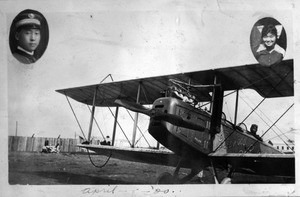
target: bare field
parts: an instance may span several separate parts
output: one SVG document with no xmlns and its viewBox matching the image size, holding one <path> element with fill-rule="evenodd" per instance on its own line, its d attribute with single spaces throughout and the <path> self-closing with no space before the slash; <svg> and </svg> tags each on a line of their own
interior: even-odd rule
<svg viewBox="0 0 300 197">
<path fill-rule="evenodd" d="M 69 184 L 154 184 L 157 178 L 161 173 L 166 172 L 174 173 L 173 172 L 175 168 L 166 166 L 152 165 L 143 163 L 123 161 L 117 159 L 111 158 L 103 168 L 95 168 L 91 163 L 88 155 L 84 154 L 68 154 L 70 153 L 49 154 L 33 152 L 11 152 L 9 155 L 9 184 L 34 185 L 46 185 Z M 104 165 L 108 157 L 96 155 L 91 155 L 92 161 L 98 166 Z M 180 175 L 183 175 L 190 171 L 183 169 Z M 199 181 L 194 180 L 194 184 Z"/>
<path fill-rule="evenodd" d="M 57 154 L 51 153 L 48 154 L 35 152 L 10 152 L 8 156 L 9 166 L 9 171 L 8 182 L 12 185 L 18 184 L 23 185 L 59 185 L 74 184 L 91 185 L 126 184 L 155 184 L 159 175 L 165 172 L 173 173 L 176 168 L 166 166 L 149 164 L 136 162 L 132 162 L 111 158 L 104 167 L 98 168 L 93 166 L 87 154 L 80 154 L 61 153 Z M 253 175 L 246 175 L 236 173 L 231 183 L 289 183 L 284 180 L 272 177 L 265 177 Z M 196 176 L 186 184 L 209 184 L 214 183 L 213 178 L 210 172 L 205 170 L 204 172 L 204 176 L 201 181 Z M 91 155 L 92 161 L 98 166 L 103 166 L 109 157 L 97 155 Z M 189 173 L 189 169 L 181 169 L 179 175 L 181 178 Z M 219 179 L 227 175 L 219 171 Z"/>
</svg>

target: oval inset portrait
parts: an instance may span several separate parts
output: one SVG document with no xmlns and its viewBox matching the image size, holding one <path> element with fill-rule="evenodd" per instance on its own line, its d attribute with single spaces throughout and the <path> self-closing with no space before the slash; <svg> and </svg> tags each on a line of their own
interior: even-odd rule
<svg viewBox="0 0 300 197">
<path fill-rule="evenodd" d="M 270 17 L 266 17 L 259 20 L 255 23 L 252 29 L 250 37 L 250 44 L 253 55 L 262 66 L 269 66 L 277 64 L 282 61 L 282 60 L 285 55 L 287 45 L 287 41 L 286 34 L 284 27 L 275 19 Z"/>
<path fill-rule="evenodd" d="M 14 57 L 20 62 L 26 64 L 31 64 L 36 62 L 44 53 L 47 47 L 49 39 L 49 30 L 47 22 L 44 16 L 39 12 L 34 10 L 26 9 L 19 13 L 14 19 L 11 25 L 10 29 L 9 42 L 11 51 Z"/>
</svg>

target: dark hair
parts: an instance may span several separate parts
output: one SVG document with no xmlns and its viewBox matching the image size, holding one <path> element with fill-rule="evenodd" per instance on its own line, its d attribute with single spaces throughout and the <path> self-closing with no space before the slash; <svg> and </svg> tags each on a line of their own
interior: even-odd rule
<svg viewBox="0 0 300 197">
<path fill-rule="evenodd" d="M 271 24 L 267 26 L 265 26 L 263 27 L 261 36 L 263 37 L 267 35 L 269 33 L 274 34 L 277 38 L 277 30 L 275 26 Z"/>
<path fill-rule="evenodd" d="M 250 128 L 251 133 L 252 132 L 255 132 L 256 134 L 258 127 L 258 125 L 254 124 L 252 124 Z"/>
<path fill-rule="evenodd" d="M 21 30 L 25 29 L 24 30 L 36 29 L 40 30 L 40 26 L 29 24 L 31 25 L 23 25 L 17 28 L 16 31 L 18 34 Z"/>
</svg>

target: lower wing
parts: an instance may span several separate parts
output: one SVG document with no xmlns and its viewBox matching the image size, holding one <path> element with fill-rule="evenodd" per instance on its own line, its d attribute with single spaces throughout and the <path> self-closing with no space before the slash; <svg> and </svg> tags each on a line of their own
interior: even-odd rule
<svg viewBox="0 0 300 197">
<path fill-rule="evenodd" d="M 238 172 L 254 174 L 261 175 L 274 176 L 291 177 L 295 177 L 295 156 L 291 154 L 254 154 L 246 153 L 248 154 L 240 153 L 214 153 L 210 154 L 205 158 L 185 158 L 183 159 L 172 152 L 168 150 L 143 148 L 123 148 L 111 146 L 99 145 L 90 145 L 80 144 L 79 147 L 94 151 L 96 154 L 110 156 L 119 159 L 128 161 L 139 162 L 161 165 L 172 166 L 177 166 L 178 162 L 181 160 L 182 167 L 190 168 L 195 167 L 194 161 L 198 161 L 202 160 L 202 162 L 211 161 L 217 167 L 222 169 L 226 169 L 230 165 Z"/>
<path fill-rule="evenodd" d="M 172 152 L 168 150 L 161 150 L 145 148 L 123 148 L 111 146 L 101 145 L 88 145 L 80 144 L 79 147 L 94 151 L 96 154 L 110 156 L 111 154 L 111 157 L 123 160 L 138 162 L 148 163 L 162 165 L 172 166 L 176 166 L 180 158 Z"/>
<path fill-rule="evenodd" d="M 291 177 L 295 177 L 295 155 L 291 154 L 255 154 L 245 153 L 247 154 L 241 153 L 213 153 L 209 155 L 211 160 L 215 163 L 220 165 L 224 167 L 230 164 L 235 170 L 240 172 L 261 175 L 274 176 Z"/>
</svg>

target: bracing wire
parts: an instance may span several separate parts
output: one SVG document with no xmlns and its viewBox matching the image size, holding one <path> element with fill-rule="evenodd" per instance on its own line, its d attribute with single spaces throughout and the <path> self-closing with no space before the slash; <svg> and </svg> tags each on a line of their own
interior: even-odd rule
<svg viewBox="0 0 300 197">
<path fill-rule="evenodd" d="M 247 117 L 251 117 L 249 116 L 254 112 L 255 112 L 256 109 L 264 102 L 266 98 L 263 98 L 258 105 L 255 105 L 257 106 L 253 109 L 252 110 L 244 119 L 241 123 L 245 123 L 243 122 L 249 118 Z"/>
<path fill-rule="evenodd" d="M 66 97 L 66 93 L 65 95 L 67 100 L 72 111 L 78 125 L 81 131 L 82 135 L 83 135 L 85 140 L 87 141 L 87 139 L 79 122 L 74 110 L 67 96 Z"/>
<path fill-rule="evenodd" d="M 146 139 L 144 136 L 144 134 L 148 132 L 148 129 L 143 132 L 145 133 L 142 133 L 142 134 L 136 142 L 135 145 L 144 137 Z M 148 142 L 148 144 L 151 149 L 151 146 Z M 142 131 L 141 130 L 141 132 L 142 132 Z"/>
<path fill-rule="evenodd" d="M 220 143 L 216 149 L 211 152 L 216 152 L 226 141 L 235 131 L 235 129 L 233 129 L 229 135 Z"/>
<path fill-rule="evenodd" d="M 260 137 L 262 137 L 276 124 L 289 110 L 293 107 L 294 103 L 279 117 L 275 122 L 274 122 L 268 130 L 264 132 L 264 134 Z M 255 141 L 245 152 L 245 155 L 250 149 L 251 151 L 251 148 L 259 141 Z M 291 148 L 288 144 L 284 142 L 287 146 L 291 149 Z M 293 149 L 292 151 L 294 152 Z"/>
<path fill-rule="evenodd" d="M 117 120 L 117 123 L 122 132 L 130 145 L 131 146 L 130 140 L 128 138 L 121 126 Z M 114 118 L 115 118 L 115 116 L 110 108 L 108 107 L 109 110 Z"/>
<path fill-rule="evenodd" d="M 292 108 L 294 104 L 293 104 L 279 117 L 273 124 L 261 137 L 262 137 L 277 123 L 291 108 L 291 106 Z M 235 131 L 235 129 L 233 129 L 229 135 L 225 138 L 213 152 L 216 152 L 226 141 Z M 258 140 L 256 141 L 246 150 L 244 154 L 246 154 L 258 141 Z M 283 141 L 291 150 L 291 147 L 283 140 Z"/>
<path fill-rule="evenodd" d="M 266 140 L 267 141 L 274 139 L 278 137 L 286 134 L 292 132 L 291 129 L 290 131 L 286 131 L 286 132 L 280 134 L 280 135 L 272 137 Z M 295 144 L 293 143 L 292 143 L 293 145 Z"/>
<path fill-rule="evenodd" d="M 145 140 L 149 147 L 151 147 L 149 143 L 144 135 L 141 130 L 139 126 L 137 124 L 137 127 L 142 136 Z M 134 121 L 134 119 L 130 113 L 128 109 L 126 109 L 127 112 L 133 121 Z M 134 144 L 136 145 L 138 141 Z"/>
<path fill-rule="evenodd" d="M 231 115 L 229 110 L 227 100 L 225 103 L 229 116 L 231 123 L 232 121 Z"/>
<path fill-rule="evenodd" d="M 173 79 L 170 79 L 168 80 L 176 85 L 177 85 L 185 90 L 187 90 L 181 84 L 185 85 L 189 87 L 200 88 L 207 88 L 219 86 L 222 84 L 206 85 L 197 85 L 188 83 Z M 240 87 L 241 90 L 249 87 L 256 84 L 256 83 L 260 83 L 259 82 L 269 78 L 274 75 L 272 74 L 269 75 L 264 77 L 259 80 L 258 80 L 243 87 Z M 272 88 L 269 92 L 270 93 L 283 81 L 281 80 L 277 85 Z M 236 92 L 237 90 L 233 91 L 232 92 L 225 95 L 223 96 L 226 97 Z M 283 78 L 286 78 L 289 74 L 291 72 L 287 72 Z M 199 107 L 203 107 L 211 103 L 206 103 Z"/>
<path fill-rule="evenodd" d="M 105 137 L 103 133 L 102 134 L 102 130 L 101 130 L 99 125 L 95 117 L 93 117 L 96 124 L 98 128 L 98 129 L 100 132 L 104 140 L 105 140 Z M 88 108 L 91 113 L 92 113 L 92 112 L 89 106 L 87 105 Z"/>
<path fill-rule="evenodd" d="M 285 75 L 282 79 L 282 80 L 281 80 L 274 86 L 272 88 L 266 95 L 268 95 L 274 90 L 276 90 L 274 89 L 281 84 L 279 83 L 283 83 L 281 82 L 288 76 L 291 71 L 287 72 L 289 73 L 285 73 Z M 251 112 L 242 122 L 242 123 L 252 114 L 255 109 L 256 111 L 256 109 L 261 103 L 265 101 L 266 97 L 264 98 L 260 101 L 260 102 Z M 273 75 L 270 75 L 264 78 L 262 79 L 265 79 L 270 77 Z M 254 84 L 257 82 L 253 83 Z"/>
<path fill-rule="evenodd" d="M 255 111 L 256 115 L 258 115 L 258 116 L 266 125 L 270 127 L 270 125 L 265 121 L 263 117 L 262 117 Z M 273 128 L 272 130 L 277 136 L 278 137 L 285 143 L 283 139 L 278 134 Z M 279 132 L 283 135 L 288 139 L 290 139 L 283 133 L 282 132 L 275 124 L 275 128 L 277 128 Z M 251 107 L 248 102 L 241 97 L 244 102 L 251 108 Z M 271 121 L 262 111 L 261 113 L 270 121 Z M 256 108 L 257 108 L 256 106 L 255 110 Z"/>
<path fill-rule="evenodd" d="M 217 151 L 221 146 L 223 144 L 224 144 L 227 139 L 233 134 L 235 130 L 233 130 L 219 145 L 213 152 Z M 240 89 L 243 89 L 252 85 L 259 82 L 260 81 L 268 78 L 272 76 L 273 75 L 268 75 L 270 76 L 267 76 L 261 79 L 260 80 L 246 86 Z M 293 105 L 292 103 L 292 105 L 277 121 L 262 135 L 265 135 L 267 131 L 269 131 L 278 121 Z M 251 113 L 253 113 L 253 111 L 266 99 L 264 98 L 252 112 L 243 120 L 244 121 L 249 117 Z M 273 91 L 273 89 L 274 89 L 282 82 L 280 81 L 277 85 L 272 88 L 269 93 Z M 229 95 L 232 94 L 237 91 L 238 90 L 234 91 L 226 95 L 223 96 L 225 97 Z M 257 143 L 257 141 L 255 141 L 255 142 L 246 152 L 250 150 L 250 148 L 252 148 L 255 143 Z M 289 72 L 288 74 L 287 72 L 284 78 L 288 76 Z M 289 147 L 285 142 L 284 143 Z"/>
<path fill-rule="evenodd" d="M 170 79 L 169 81 L 179 86 L 180 87 L 181 87 L 183 86 L 179 84 L 182 84 L 188 87 L 201 88 L 209 88 L 217 86 L 220 86 L 220 84 L 210 85 L 200 85 L 202 84 L 198 85 L 192 84 L 184 82 L 174 79 Z M 187 90 L 184 88 L 183 88 L 183 89 Z"/>
</svg>

